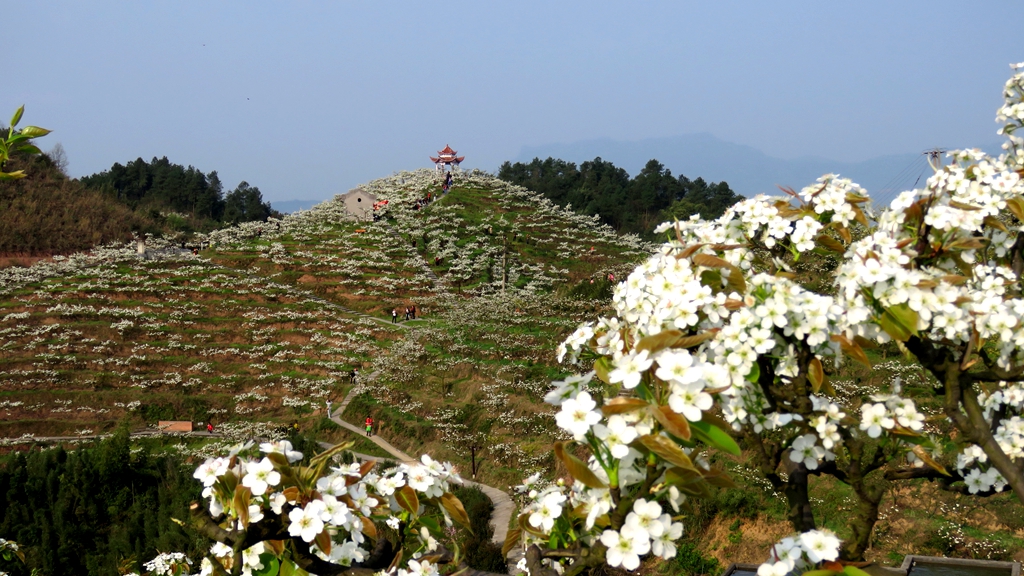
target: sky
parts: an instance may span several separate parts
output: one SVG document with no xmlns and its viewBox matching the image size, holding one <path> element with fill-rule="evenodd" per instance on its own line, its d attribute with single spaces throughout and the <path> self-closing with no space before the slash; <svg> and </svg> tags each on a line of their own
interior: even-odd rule
<svg viewBox="0 0 1024 576">
<path fill-rule="evenodd" d="M 462 167 L 494 171 L 523 147 L 602 138 L 627 141 L 703 132 L 783 158 L 814 156 L 849 162 L 936 147 L 972 147 L 998 142 L 994 117 L 1012 62 L 1024 61 L 1024 36 L 1019 33 L 1020 4 L 1009 0 L 861 2 L 778 1 L 554 2 L 411 2 L 56 1 L 4 3 L 5 58 L 0 84 L 0 121 L 25 103 L 23 122 L 55 131 L 38 143 L 45 151 L 59 141 L 66 150 L 71 176 L 84 176 L 136 158 L 168 157 L 172 162 L 218 173 L 229 190 L 242 179 L 259 188 L 267 200 L 322 199 L 395 171 L 432 166 L 428 157 L 448 144 L 467 157 Z"/>
</svg>

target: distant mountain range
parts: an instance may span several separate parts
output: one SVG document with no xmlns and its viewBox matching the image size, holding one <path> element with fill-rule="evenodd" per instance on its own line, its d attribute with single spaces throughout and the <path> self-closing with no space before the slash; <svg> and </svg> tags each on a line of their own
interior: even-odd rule
<svg viewBox="0 0 1024 576">
<path fill-rule="evenodd" d="M 812 183 L 824 173 L 837 173 L 850 178 L 868 190 L 876 200 L 892 197 L 904 190 L 913 188 L 916 178 L 925 179 L 929 173 L 927 161 L 921 152 L 882 156 L 859 162 L 845 162 L 816 157 L 805 157 L 787 160 L 772 157 L 753 147 L 724 141 L 706 132 L 671 137 L 646 139 L 637 141 L 619 141 L 604 139 L 523 147 L 515 161 L 528 162 L 535 157 L 543 158 L 553 157 L 578 163 L 599 157 L 623 168 L 631 175 L 637 174 L 650 159 L 657 159 L 676 175 L 682 174 L 691 179 L 700 177 L 709 182 L 726 181 L 732 190 L 747 197 L 760 193 L 777 194 L 779 185 L 792 187 L 797 190 Z M 997 143 L 980 147 L 990 153 L 998 153 L 1001 146 Z"/>
<path fill-rule="evenodd" d="M 281 201 L 271 201 L 271 205 L 273 209 L 285 214 L 295 212 L 301 210 L 307 210 L 318 204 L 324 202 L 324 200 L 283 200 Z"/>
</svg>

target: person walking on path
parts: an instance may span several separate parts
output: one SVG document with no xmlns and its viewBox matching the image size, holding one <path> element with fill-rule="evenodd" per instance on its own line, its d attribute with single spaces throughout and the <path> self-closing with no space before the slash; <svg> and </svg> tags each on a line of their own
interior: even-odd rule
<svg viewBox="0 0 1024 576">
<path fill-rule="evenodd" d="M 397 308 L 392 309 L 392 324 L 397 323 L 397 317 L 398 315 Z"/>
<path fill-rule="evenodd" d="M 326 402 L 327 412 L 327 417 L 330 418 L 332 413 L 331 410 L 332 405 L 332 401 L 328 399 Z"/>
<path fill-rule="evenodd" d="M 208 423 L 207 426 L 207 432 L 210 434 L 214 433 L 213 432 L 213 427 L 212 423 Z"/>
<path fill-rule="evenodd" d="M 416 319 L 416 306 L 412 305 L 410 309 L 411 319 L 414 320 Z"/>
<path fill-rule="evenodd" d="M 368 416 L 366 417 L 365 424 L 366 436 L 370 438 L 373 434 L 372 429 L 373 431 L 373 421 L 372 417 Z"/>
<path fill-rule="evenodd" d="M 358 374 L 358 370 L 357 368 L 353 368 L 351 372 L 351 381 L 354 386 L 357 382 Z"/>
</svg>

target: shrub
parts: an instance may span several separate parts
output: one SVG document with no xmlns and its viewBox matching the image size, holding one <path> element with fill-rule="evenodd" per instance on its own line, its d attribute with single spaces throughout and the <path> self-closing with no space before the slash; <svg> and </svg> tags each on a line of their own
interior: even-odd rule
<svg viewBox="0 0 1024 576">
<path fill-rule="evenodd" d="M 466 563 L 472 568 L 484 571 L 503 573 L 507 571 L 506 559 L 501 552 L 501 546 L 492 541 L 493 533 L 490 522 L 494 507 L 489 498 L 476 486 L 459 488 L 453 491 L 454 495 L 461 501 L 468 515 L 472 529 L 472 533 L 460 530 L 462 536 L 460 546 L 464 553 Z"/>
</svg>

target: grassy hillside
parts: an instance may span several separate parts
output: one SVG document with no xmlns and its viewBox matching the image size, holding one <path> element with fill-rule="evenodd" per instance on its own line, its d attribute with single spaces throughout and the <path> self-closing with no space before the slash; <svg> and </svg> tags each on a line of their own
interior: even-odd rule
<svg viewBox="0 0 1024 576">
<path fill-rule="evenodd" d="M 18 156 L 8 161 L 7 170 L 24 170 L 28 177 L 18 180 L 0 182 L 0 213 L 4 222 L 0 229 L 0 257 L 48 256 L 54 254 L 67 254 L 116 241 L 131 239 L 133 231 L 158 230 L 152 221 L 137 214 L 122 204 L 98 191 L 87 189 L 77 181 L 69 179 L 45 156 L 30 157 Z"/>
</svg>

